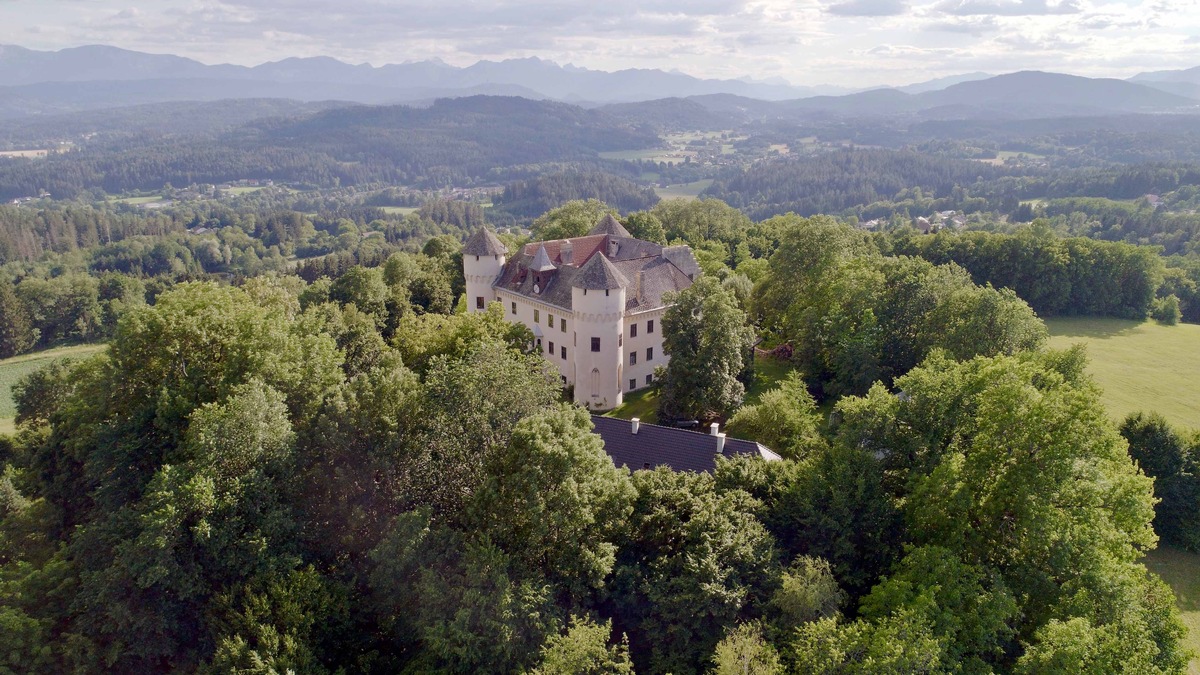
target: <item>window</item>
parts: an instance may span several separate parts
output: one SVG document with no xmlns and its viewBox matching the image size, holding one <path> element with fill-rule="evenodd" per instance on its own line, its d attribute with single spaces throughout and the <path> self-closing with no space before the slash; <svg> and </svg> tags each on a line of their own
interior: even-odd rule
<svg viewBox="0 0 1200 675">
<path fill-rule="evenodd" d="M 560 325 L 561 331 L 563 333 L 567 332 L 567 324 L 565 319 L 564 319 L 560 321 Z"/>
<path fill-rule="evenodd" d="M 636 379 L 630 379 L 629 382 L 629 390 L 632 390 L 636 388 Z"/>
<path fill-rule="evenodd" d="M 632 338 L 637 337 L 637 324 L 635 323 L 630 325 L 630 337 Z"/>
<path fill-rule="evenodd" d="M 648 320 L 647 325 L 647 333 L 654 333 L 654 320 Z"/>
<path fill-rule="evenodd" d="M 646 376 L 645 381 L 646 381 L 646 385 L 650 385 L 653 381 L 653 375 L 651 374 Z"/>
<path fill-rule="evenodd" d="M 483 296 L 476 296 L 476 308 L 481 310 L 485 308 L 485 300 Z"/>
<path fill-rule="evenodd" d="M 561 346 L 560 349 L 561 358 L 566 361 L 567 355 L 567 351 L 565 346 Z"/>
<path fill-rule="evenodd" d="M 646 360 L 649 361 L 653 360 L 654 356 L 653 355 L 653 348 L 651 347 L 646 349 Z"/>
<path fill-rule="evenodd" d="M 554 314 L 548 314 L 548 320 L 547 324 L 549 328 L 553 328 L 555 324 Z"/>
<path fill-rule="evenodd" d="M 591 337 L 591 352 L 601 352 L 601 346 L 600 348 L 601 343 L 599 337 Z"/>
<path fill-rule="evenodd" d="M 534 309 L 534 324 L 539 323 L 540 319 L 540 313 L 538 309 Z"/>
<path fill-rule="evenodd" d="M 515 301 L 511 303 L 511 314 L 516 314 L 517 312 L 517 306 L 515 302 Z"/>
<path fill-rule="evenodd" d="M 619 347 L 623 346 L 623 333 L 619 333 L 618 338 L 618 345 Z"/>
<path fill-rule="evenodd" d="M 631 352 L 629 356 L 630 364 L 631 366 L 637 364 L 637 353 L 635 352 Z"/>
<path fill-rule="evenodd" d="M 548 343 L 548 351 L 547 353 L 551 355 L 552 357 L 555 352 L 555 348 L 554 341 L 553 343 L 552 341 Z"/>
</svg>

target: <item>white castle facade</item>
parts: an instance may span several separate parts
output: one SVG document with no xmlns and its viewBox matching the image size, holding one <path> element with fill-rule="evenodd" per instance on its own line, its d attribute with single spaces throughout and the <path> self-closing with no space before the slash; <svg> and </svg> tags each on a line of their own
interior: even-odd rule
<svg viewBox="0 0 1200 675">
<path fill-rule="evenodd" d="M 534 333 L 536 347 L 558 370 L 564 385 L 574 385 L 574 401 L 593 410 L 608 410 L 621 404 L 625 393 L 651 385 L 656 367 L 667 364 L 668 357 L 663 353 L 661 319 L 667 307 L 662 296 L 689 288 L 701 270 L 688 246 L 664 246 L 634 238 L 613 216 L 606 216 L 586 236 L 526 244 L 510 258 L 508 249 L 492 232 L 483 227 L 465 243 L 463 254 L 468 312 L 484 311 L 490 302 L 500 302 L 509 321 L 522 323 Z"/>
</svg>

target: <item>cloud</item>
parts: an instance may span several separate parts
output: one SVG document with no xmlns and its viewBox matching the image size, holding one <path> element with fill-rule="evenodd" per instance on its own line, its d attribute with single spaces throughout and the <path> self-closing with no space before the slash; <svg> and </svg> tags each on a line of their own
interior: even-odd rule
<svg viewBox="0 0 1200 675">
<path fill-rule="evenodd" d="M 846 0 L 826 7 L 826 12 L 839 16 L 860 17 L 876 17 L 893 16 L 902 14 L 909 8 L 903 0 Z"/>
<path fill-rule="evenodd" d="M 1046 0 L 944 0 L 933 7 L 936 11 L 957 16 L 977 16 L 981 15 L 1004 16 L 1030 16 L 1075 14 L 1083 12 L 1079 0 L 1060 0 L 1053 4 Z"/>
<path fill-rule="evenodd" d="M 937 21 L 923 25 L 921 29 L 928 32 L 941 32 L 979 36 L 1000 30 L 1001 26 L 995 17 L 987 16 L 978 18 L 954 19 Z"/>
</svg>

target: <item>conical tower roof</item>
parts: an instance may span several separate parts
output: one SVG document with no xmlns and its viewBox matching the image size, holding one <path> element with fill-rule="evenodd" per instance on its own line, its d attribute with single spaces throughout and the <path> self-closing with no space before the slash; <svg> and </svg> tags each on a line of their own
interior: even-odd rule
<svg viewBox="0 0 1200 675">
<path fill-rule="evenodd" d="M 589 236 L 596 235 L 607 235 L 623 237 L 633 237 L 620 223 L 615 217 L 610 214 L 606 214 L 588 233 Z"/>
<path fill-rule="evenodd" d="M 581 268 L 572 283 L 574 287 L 589 290 L 606 290 L 627 287 L 629 283 L 627 279 L 603 253 L 597 252 Z"/>
<path fill-rule="evenodd" d="M 481 227 L 467 240 L 462 251 L 464 255 L 485 256 L 494 256 L 507 254 L 508 251 L 506 247 L 493 232 L 485 227 Z"/>
<path fill-rule="evenodd" d="M 550 260 L 544 244 L 538 248 L 532 261 L 529 265 L 528 270 L 539 272 L 551 271 L 557 269 L 555 265 Z"/>
</svg>

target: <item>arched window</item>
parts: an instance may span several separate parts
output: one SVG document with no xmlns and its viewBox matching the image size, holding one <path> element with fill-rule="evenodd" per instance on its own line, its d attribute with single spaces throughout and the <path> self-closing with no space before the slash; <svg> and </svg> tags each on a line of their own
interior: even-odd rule
<svg viewBox="0 0 1200 675">
<path fill-rule="evenodd" d="M 600 371 L 596 367 L 591 372 L 591 396 L 597 399 L 600 395 Z"/>
</svg>

